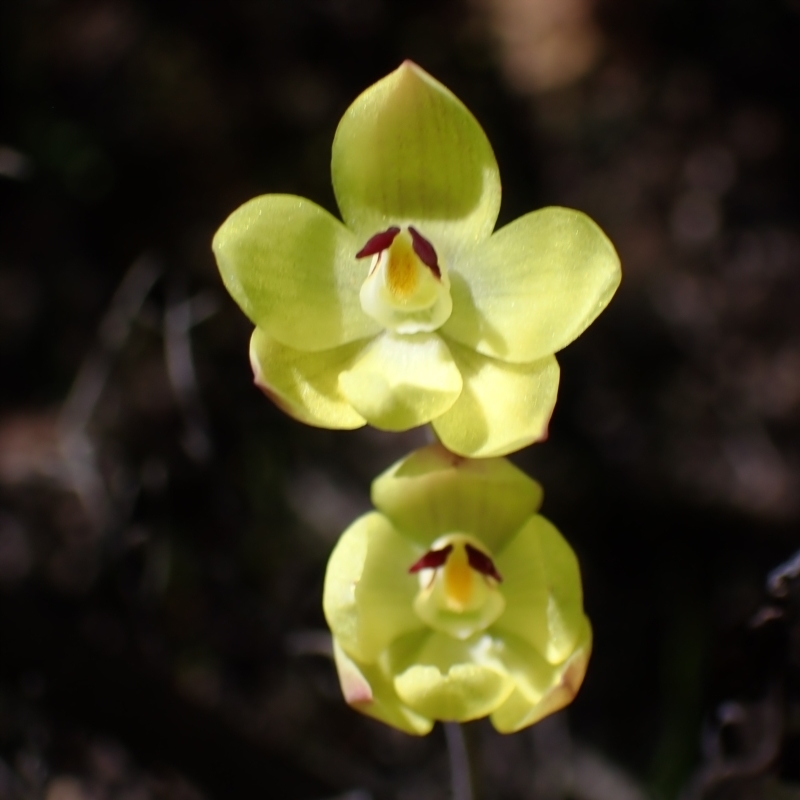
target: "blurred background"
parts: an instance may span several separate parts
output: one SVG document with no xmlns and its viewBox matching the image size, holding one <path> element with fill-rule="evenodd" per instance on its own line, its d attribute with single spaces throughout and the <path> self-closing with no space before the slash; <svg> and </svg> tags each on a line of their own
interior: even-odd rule
<svg viewBox="0 0 800 800">
<path fill-rule="evenodd" d="M 513 457 L 546 487 L 545 511 L 579 552 L 597 644 L 586 682 L 572 708 L 518 735 L 503 738 L 482 722 L 467 725 L 483 800 L 799 800 L 800 791 L 800 558 L 800 415 L 800 2 L 794 0 L 86 0 L 3 0 L 0 4 L 0 800 L 232 800 L 267 797 L 318 800 L 437 800 L 450 796 L 447 757 L 441 729 L 422 739 L 407 737 L 348 710 L 339 695 L 320 606 L 325 561 L 340 531 L 368 506 L 369 481 L 425 435 L 317 431 L 286 418 L 252 386 L 247 356 L 249 324 L 222 289 L 208 245 L 216 227 L 242 202 L 259 193 L 292 191 L 336 211 L 329 179 L 330 144 L 339 117 L 355 95 L 410 57 L 451 88 L 480 119 L 496 151 L 505 185 L 501 224 L 541 205 L 562 204 L 586 210 L 608 231 L 623 258 L 624 282 L 612 305 L 583 337 L 561 354 L 562 388 L 548 441 Z"/>
</svg>

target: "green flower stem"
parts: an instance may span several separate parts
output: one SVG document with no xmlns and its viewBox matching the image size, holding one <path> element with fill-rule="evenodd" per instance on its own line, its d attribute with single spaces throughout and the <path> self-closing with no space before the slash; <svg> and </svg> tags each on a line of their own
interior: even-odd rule
<svg viewBox="0 0 800 800">
<path fill-rule="evenodd" d="M 476 800 L 473 790 L 473 786 L 471 766 L 466 738 L 461 724 L 456 722 L 443 722 L 451 772 L 452 800 Z"/>
</svg>

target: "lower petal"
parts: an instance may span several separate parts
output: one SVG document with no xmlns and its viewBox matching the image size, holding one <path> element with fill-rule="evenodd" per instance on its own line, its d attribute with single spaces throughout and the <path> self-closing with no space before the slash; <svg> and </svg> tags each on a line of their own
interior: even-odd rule
<svg viewBox="0 0 800 800">
<path fill-rule="evenodd" d="M 334 638 L 334 657 L 344 698 L 349 705 L 362 713 L 412 735 L 425 735 L 433 728 L 433 720 L 417 713 L 403 704 L 390 681 L 378 666 L 359 664 L 348 656 Z"/>
<path fill-rule="evenodd" d="M 434 334 L 396 335 L 386 332 L 371 342 L 355 360 L 351 367 L 342 372 L 339 378 L 340 393 L 365 420 L 377 428 L 396 431 L 404 430 L 424 424 L 446 412 L 458 398 L 462 388 L 462 378 L 447 346 L 440 337 Z"/>
<path fill-rule="evenodd" d="M 565 707 L 574 699 L 584 679 L 591 652 L 591 627 L 586 619 L 577 647 L 568 659 L 560 665 L 548 671 L 543 661 L 532 656 L 533 651 L 523 643 L 519 642 L 519 648 L 509 640 L 505 656 L 508 667 L 516 683 L 515 691 L 491 714 L 492 725 L 501 733 L 513 733 L 533 724 Z"/>
<path fill-rule="evenodd" d="M 251 338 L 250 357 L 256 384 L 286 413 L 304 423 L 319 427 L 338 429 L 355 429 L 363 426 L 366 422 L 341 393 L 338 386 L 339 373 L 350 365 L 366 344 L 363 340 L 327 350 L 314 352 L 301 351 L 281 344 L 268 336 L 263 330 L 256 328 Z"/>
<path fill-rule="evenodd" d="M 513 683 L 508 675 L 490 667 L 471 663 L 454 664 L 445 674 L 435 666 L 415 665 L 396 677 L 394 683 L 398 696 L 414 711 L 437 720 L 462 722 L 486 716 L 501 705 L 513 690 Z"/>
<path fill-rule="evenodd" d="M 396 673 L 394 685 L 401 700 L 418 713 L 435 719 L 461 722 L 486 716 L 501 705 L 515 689 L 513 680 L 501 659 L 497 657 L 495 640 L 489 635 L 477 635 L 466 641 L 455 639 L 449 635 L 434 632 L 421 639 L 411 636 L 397 642 L 392 649 L 391 671 Z"/>
<path fill-rule="evenodd" d="M 485 457 L 505 455 L 546 437 L 547 428 L 556 400 L 559 381 L 559 366 L 553 355 L 528 364 L 512 364 L 488 357 L 450 341 L 449 346 L 464 382 L 463 390 L 451 408 L 433 422 L 433 427 L 444 445 L 453 452 L 468 457 Z"/>
</svg>

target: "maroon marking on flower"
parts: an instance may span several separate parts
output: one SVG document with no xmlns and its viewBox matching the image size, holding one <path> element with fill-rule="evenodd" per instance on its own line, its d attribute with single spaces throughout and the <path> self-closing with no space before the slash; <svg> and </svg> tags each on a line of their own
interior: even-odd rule
<svg viewBox="0 0 800 800">
<path fill-rule="evenodd" d="M 453 544 L 450 544 L 438 550 L 431 550 L 426 553 L 420 558 L 409 568 L 408 572 L 412 574 L 416 573 L 424 569 L 436 569 L 443 566 L 453 548 Z"/>
<path fill-rule="evenodd" d="M 441 279 L 441 273 L 436 252 L 431 243 L 426 239 L 413 227 L 409 226 L 408 230 L 412 238 L 412 245 L 415 252 L 420 259 L 432 272 L 437 279 Z"/>
<path fill-rule="evenodd" d="M 391 246 L 394 239 L 400 232 L 400 228 L 395 226 L 390 227 L 390 228 L 371 237 L 360 251 L 356 254 L 355 258 L 359 259 L 374 255 L 381 252 Z"/>
<path fill-rule="evenodd" d="M 486 576 L 491 577 L 498 582 L 502 582 L 502 577 L 496 568 L 492 559 L 481 551 L 469 544 L 465 544 L 469 565 L 476 571 Z"/>
</svg>

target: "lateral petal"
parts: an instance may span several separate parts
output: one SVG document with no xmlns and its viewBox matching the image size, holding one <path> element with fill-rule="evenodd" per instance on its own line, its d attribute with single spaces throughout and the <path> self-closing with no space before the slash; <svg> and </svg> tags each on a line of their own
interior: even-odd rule
<svg viewBox="0 0 800 800">
<path fill-rule="evenodd" d="M 376 334 L 381 328 L 361 308 L 359 292 L 368 268 L 354 257 L 361 245 L 350 231 L 329 213 L 309 200 L 291 195 L 266 195 L 250 200 L 231 214 L 216 233 L 212 245 L 225 286 L 247 316 L 274 339 L 296 349 L 310 351 L 325 350 Z"/>
<path fill-rule="evenodd" d="M 388 519 L 378 512 L 371 512 L 356 519 L 341 536 L 328 562 L 323 593 L 323 610 L 334 636 L 349 654 L 363 662 L 372 664 L 390 643 L 401 636 L 424 628 L 424 624 L 412 609 L 413 600 L 418 588 L 418 581 L 407 569 L 420 555 L 421 549 L 395 531 Z"/>
<path fill-rule="evenodd" d="M 495 562 L 504 579 L 499 589 L 506 601 L 506 608 L 494 625 L 495 629 L 512 633 L 529 643 L 551 664 L 558 664 L 564 661 L 573 650 L 585 623 L 582 602 L 582 588 L 579 566 L 574 551 L 555 527 L 541 515 L 534 515 L 497 556 Z"/>
<path fill-rule="evenodd" d="M 450 271 L 453 311 L 442 330 L 444 334 L 487 355 L 513 362 L 532 362 L 560 350 L 580 335 L 607 305 L 619 285 L 621 277 L 619 257 L 609 239 L 589 217 L 578 211 L 557 207 L 548 207 L 528 214 L 505 226 L 475 248 L 463 252 Z"/>
</svg>

